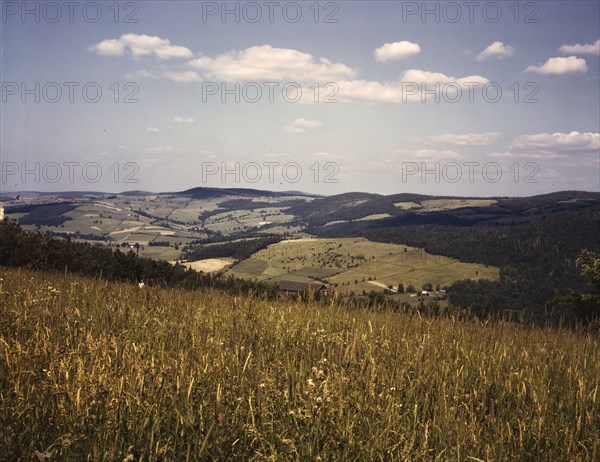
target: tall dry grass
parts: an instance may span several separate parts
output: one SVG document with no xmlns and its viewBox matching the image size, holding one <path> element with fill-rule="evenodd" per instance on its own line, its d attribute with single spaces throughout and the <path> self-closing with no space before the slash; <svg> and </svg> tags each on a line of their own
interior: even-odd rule
<svg viewBox="0 0 600 462">
<path fill-rule="evenodd" d="M 597 334 L 496 322 L 486 324 L 398 313 L 349 310 L 341 306 L 264 301 L 255 297 L 235 298 L 215 291 L 193 292 L 147 288 L 74 277 L 0 268 L 0 460 L 136 461 L 239 460 L 357 460 L 555 461 L 600 459 L 600 346 Z"/>
</svg>

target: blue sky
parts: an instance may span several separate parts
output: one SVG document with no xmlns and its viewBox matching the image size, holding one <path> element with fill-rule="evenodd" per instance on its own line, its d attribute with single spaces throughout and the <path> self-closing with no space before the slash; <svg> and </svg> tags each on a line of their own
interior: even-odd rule
<svg viewBox="0 0 600 462">
<path fill-rule="evenodd" d="M 2 107 L 1 132 L 2 191 L 125 190 L 177 191 L 197 186 L 246 187 L 274 190 L 297 190 L 325 194 L 360 191 L 388 194 L 400 192 L 481 196 L 534 194 L 569 189 L 600 191 L 600 97 L 599 93 L 600 1 L 405 2 L 355 1 L 323 2 L 81 2 L 73 7 L 66 2 L 2 2 L 2 7 Z"/>
</svg>

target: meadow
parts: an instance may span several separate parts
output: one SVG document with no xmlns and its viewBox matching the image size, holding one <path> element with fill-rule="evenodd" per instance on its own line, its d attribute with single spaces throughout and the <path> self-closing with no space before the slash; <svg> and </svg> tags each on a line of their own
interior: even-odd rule
<svg viewBox="0 0 600 462">
<path fill-rule="evenodd" d="M 434 285 L 449 286 L 458 279 L 477 279 L 499 280 L 499 268 L 480 264 L 462 262 L 455 259 L 439 255 L 432 255 L 419 248 L 402 245 L 373 242 L 363 238 L 345 238 L 323 239 L 309 238 L 302 239 L 285 240 L 271 245 L 232 267 L 227 273 L 242 278 L 262 280 L 291 280 L 308 281 L 317 278 L 336 285 L 336 292 L 361 294 L 373 291 L 382 292 L 384 288 L 391 286 L 395 290 L 401 282 L 406 287 L 412 285 L 419 291 L 424 284 L 430 283 Z"/>
<path fill-rule="evenodd" d="M 600 459 L 600 345 L 598 334 L 576 329 L 544 328 L 511 323 L 424 316 L 417 312 L 353 309 L 335 301 L 327 303 L 262 300 L 259 296 L 235 297 L 210 289 L 196 292 L 108 282 L 102 280 L 0 267 L 0 461 L 86 461 L 298 460 L 399 461 L 443 460 L 460 461 L 592 461 Z"/>
</svg>

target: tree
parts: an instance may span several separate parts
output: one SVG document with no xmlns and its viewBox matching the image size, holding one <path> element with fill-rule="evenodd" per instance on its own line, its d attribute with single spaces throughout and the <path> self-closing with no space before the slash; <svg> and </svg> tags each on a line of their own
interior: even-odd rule
<svg viewBox="0 0 600 462">
<path fill-rule="evenodd" d="M 600 254 L 583 248 L 576 261 L 582 275 L 589 284 L 591 291 L 579 294 L 576 302 L 577 314 L 581 317 L 589 321 L 600 316 Z"/>
<path fill-rule="evenodd" d="M 422 289 L 428 291 L 432 291 L 433 289 L 433 285 L 431 283 L 427 283 L 422 286 Z"/>
<path fill-rule="evenodd" d="M 600 318 L 600 254 L 584 248 L 580 253 L 576 261 L 577 266 L 580 270 L 581 276 L 585 279 L 588 284 L 589 291 L 578 293 L 571 289 L 567 295 L 555 298 L 550 302 L 561 307 L 570 308 L 578 318 L 588 323 L 592 322 L 592 320 Z"/>
<path fill-rule="evenodd" d="M 416 291 L 415 287 L 411 284 L 407 287 L 406 292 L 409 293 L 415 293 Z"/>
<path fill-rule="evenodd" d="M 397 291 L 399 294 L 404 293 L 405 290 L 404 287 L 403 283 L 400 283 L 399 282 Z"/>
</svg>

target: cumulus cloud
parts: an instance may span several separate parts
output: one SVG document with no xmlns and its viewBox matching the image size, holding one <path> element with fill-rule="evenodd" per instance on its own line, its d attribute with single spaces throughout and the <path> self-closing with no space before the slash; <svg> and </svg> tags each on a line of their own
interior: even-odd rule
<svg viewBox="0 0 600 462">
<path fill-rule="evenodd" d="M 226 81 L 243 81 L 260 80 L 271 81 L 288 80 L 305 82 L 324 81 L 334 81 L 342 79 L 352 78 L 356 75 L 356 71 L 341 63 L 333 63 L 325 58 L 317 59 L 310 54 L 291 49 L 275 48 L 269 45 L 254 46 L 241 51 L 234 51 L 219 55 L 214 58 L 203 56 L 187 62 L 191 68 L 201 71 L 207 79 L 214 79 Z"/>
<path fill-rule="evenodd" d="M 153 127 L 148 127 L 145 130 L 146 132 L 153 133 L 161 131 L 157 128 Z"/>
<path fill-rule="evenodd" d="M 172 120 L 173 122 L 178 123 L 192 123 L 196 120 L 195 119 L 191 117 L 187 117 L 175 116 Z"/>
<path fill-rule="evenodd" d="M 130 33 L 121 35 L 119 39 L 106 39 L 88 48 L 88 51 L 94 52 L 103 56 L 123 56 L 128 53 L 135 58 L 146 57 L 155 57 L 160 59 L 181 58 L 189 58 L 193 57 L 193 53 L 187 47 L 172 45 L 169 39 L 164 39 L 157 36 L 151 36 L 143 34 L 136 34 Z"/>
<path fill-rule="evenodd" d="M 339 82 L 339 91 L 337 95 L 343 102 L 356 101 L 375 103 L 383 102 L 394 103 L 420 102 L 424 96 L 428 100 L 434 99 L 432 95 L 427 95 L 421 88 L 425 90 L 436 89 L 436 85 L 440 92 L 444 91 L 444 86 L 453 85 L 460 87 L 462 92 L 468 92 L 468 86 L 477 85 L 481 86 L 490 83 L 488 79 L 477 75 L 458 78 L 437 72 L 433 72 L 416 69 L 408 69 L 397 82 L 381 82 L 360 80 L 345 81 Z M 455 91 L 449 86 L 446 90 L 449 98 L 454 97 Z"/>
<path fill-rule="evenodd" d="M 584 59 L 573 56 L 567 57 L 558 57 L 550 58 L 543 64 L 537 66 L 531 65 L 524 72 L 531 72 L 549 75 L 574 75 L 586 73 L 588 69 L 586 61 Z"/>
<path fill-rule="evenodd" d="M 421 48 L 418 44 L 407 41 L 399 41 L 401 42 L 386 43 L 381 47 L 376 49 L 374 52 L 375 59 L 378 61 L 383 62 L 402 59 L 419 54 L 421 52 Z"/>
<path fill-rule="evenodd" d="M 545 133 L 530 135 L 523 135 L 515 139 L 511 145 L 509 151 L 515 153 L 536 153 L 544 155 L 549 154 L 596 153 L 600 154 L 600 134 L 591 132 L 583 133 L 573 131 L 569 133 L 557 133 L 549 134 Z"/>
<path fill-rule="evenodd" d="M 335 82 L 327 86 L 323 85 L 319 100 L 350 102 L 359 101 L 371 103 L 402 103 L 420 101 L 431 88 L 435 90 L 437 85 L 438 93 L 453 98 L 457 92 L 454 86 L 458 86 L 463 93 L 471 91 L 470 87 L 486 85 L 490 80 L 478 75 L 455 77 L 441 73 L 409 68 L 397 81 L 384 82 L 361 80 L 357 79 L 357 71 L 342 63 L 334 63 L 326 58 L 316 58 L 310 54 L 291 49 L 275 48 L 269 45 L 251 47 L 241 51 L 233 51 L 212 57 L 202 56 L 187 62 L 188 70 L 162 69 L 160 75 L 178 83 L 187 83 L 204 82 L 212 80 L 224 82 L 258 81 L 283 83 L 288 82 L 297 82 L 303 89 L 298 104 L 313 104 L 315 92 L 307 87 L 315 82 Z M 383 57 L 400 56 L 397 47 L 385 48 L 384 44 L 379 54 Z M 147 48 L 143 52 L 134 47 L 131 52 L 137 55 L 148 54 Z M 295 125 L 291 132 L 300 133 L 304 127 Z M 433 96 L 429 93 L 427 101 Z"/>
<path fill-rule="evenodd" d="M 195 71 L 188 70 L 186 71 L 164 71 L 163 75 L 173 81 L 180 83 L 185 83 L 202 82 L 203 80 L 201 76 Z"/>
<path fill-rule="evenodd" d="M 439 144 L 448 144 L 460 146 L 482 146 L 489 145 L 497 141 L 502 137 L 501 133 L 495 132 L 485 132 L 481 133 L 451 134 L 450 133 L 427 137 L 427 141 Z"/>
<path fill-rule="evenodd" d="M 417 160 L 421 161 L 428 160 L 432 161 L 439 160 L 455 160 L 464 158 L 464 155 L 452 150 L 444 150 L 422 149 L 418 150 L 396 149 L 391 153 L 396 157 L 401 155 L 403 161 Z"/>
<path fill-rule="evenodd" d="M 160 79 L 160 75 L 158 75 L 152 72 L 145 69 L 141 69 L 139 70 L 125 75 L 124 78 L 131 81 L 131 80 L 152 79 Z"/>
<path fill-rule="evenodd" d="M 291 134 L 296 134 L 305 133 L 309 129 L 316 128 L 322 126 L 322 122 L 317 120 L 310 120 L 299 118 L 294 121 L 291 125 L 284 127 L 284 131 Z"/>
<path fill-rule="evenodd" d="M 285 132 L 291 134 L 299 134 L 306 133 L 306 130 L 302 128 L 293 126 L 285 126 L 284 129 Z"/>
<path fill-rule="evenodd" d="M 481 52 L 476 57 L 477 61 L 481 61 L 491 59 L 503 59 L 511 56 L 515 53 L 515 49 L 511 45 L 505 44 L 500 41 L 495 41 L 487 47 Z"/>
<path fill-rule="evenodd" d="M 293 125 L 296 126 L 303 128 L 313 128 L 317 127 L 322 126 L 322 122 L 317 120 L 309 120 L 301 118 L 294 120 Z"/>
<path fill-rule="evenodd" d="M 600 56 L 600 38 L 596 42 L 589 44 L 562 45 L 559 49 L 559 51 L 565 54 L 588 54 L 598 56 Z"/>
<path fill-rule="evenodd" d="M 167 153 L 182 152 L 182 148 L 176 147 L 169 145 L 159 145 L 157 146 L 151 147 L 147 149 L 147 152 L 154 153 Z"/>
</svg>

